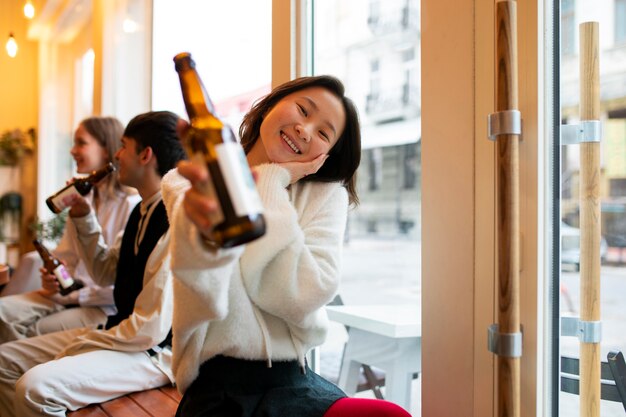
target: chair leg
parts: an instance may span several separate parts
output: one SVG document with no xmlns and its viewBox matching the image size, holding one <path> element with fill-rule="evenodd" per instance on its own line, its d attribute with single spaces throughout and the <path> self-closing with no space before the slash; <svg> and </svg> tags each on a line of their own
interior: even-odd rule
<svg viewBox="0 0 626 417">
<path fill-rule="evenodd" d="M 368 383 L 369 387 L 373 392 L 377 399 L 385 399 L 379 387 L 377 378 L 373 371 L 369 365 L 363 364 L 362 366 L 365 377 Z"/>
</svg>

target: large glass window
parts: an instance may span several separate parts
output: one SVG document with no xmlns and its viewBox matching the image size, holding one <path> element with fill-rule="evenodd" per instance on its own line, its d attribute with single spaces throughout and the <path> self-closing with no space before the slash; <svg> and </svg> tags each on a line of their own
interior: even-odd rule
<svg viewBox="0 0 626 417">
<path fill-rule="evenodd" d="M 626 22 L 626 0 L 615 0 L 615 31 L 614 29 L 615 37 L 615 44 L 626 43 L 626 25 L 623 23 Z"/>
<path fill-rule="evenodd" d="M 626 245 L 626 117 L 626 62 L 623 58 L 626 48 L 622 34 L 626 33 L 625 1 L 621 0 L 607 0 L 598 2 L 561 0 L 563 47 L 561 53 L 561 112 L 564 122 L 571 124 L 579 122 L 579 91 L 580 87 L 578 46 L 570 50 L 569 43 L 579 45 L 579 23 L 596 20 L 599 24 L 600 42 L 600 119 L 602 123 L 600 199 L 601 215 L 601 301 L 600 306 L 602 326 L 601 357 L 606 362 L 608 352 L 615 350 L 626 351 Z M 576 145 L 562 146 L 561 177 L 561 248 L 560 307 L 562 316 L 571 315 L 580 316 L 581 297 L 580 268 L 580 170 L 581 164 L 580 147 Z M 578 416 L 580 399 L 577 395 L 560 393 L 559 416 Z M 580 358 L 579 340 L 574 337 L 561 337 L 561 354 Z M 601 400 L 601 413 L 603 417 L 624 415 L 624 407 L 620 404 Z M 616 36 L 603 36 L 612 33 Z"/>
<path fill-rule="evenodd" d="M 357 177 L 360 205 L 350 211 L 343 257 L 343 272 L 339 291 L 345 305 L 388 304 L 417 306 L 420 302 L 420 206 L 421 196 L 420 173 L 421 136 L 420 125 L 420 37 L 419 0 L 401 0 L 369 1 L 368 7 L 363 7 L 363 0 L 315 0 L 313 13 L 315 17 L 313 27 L 313 73 L 318 74 L 331 74 L 341 79 L 346 86 L 347 94 L 358 107 L 362 128 L 363 155 Z M 337 377 L 342 344 L 334 351 L 331 345 L 337 338 L 331 333 L 328 344 L 322 348 L 322 375 L 332 379 Z M 419 379 L 413 381 L 411 410 L 415 416 L 420 414 Z M 356 395 L 373 395 L 369 392 Z"/>
<path fill-rule="evenodd" d="M 88 51 L 75 61 L 75 86 L 74 109 L 74 117 L 73 126 L 77 126 L 79 122 L 93 113 L 93 96 L 94 74 L 94 61 L 95 57 L 93 49 L 89 49 Z"/>
<path fill-rule="evenodd" d="M 149 110 L 150 100 L 150 78 L 145 76 L 150 73 L 150 50 L 149 46 L 151 30 L 151 18 L 150 14 L 151 0 L 117 0 L 106 3 L 104 21 L 106 35 L 101 52 L 96 48 L 96 54 L 101 53 L 103 58 L 102 63 L 102 114 L 115 114 L 123 123 L 127 123 L 130 119 L 139 113 Z"/>
<path fill-rule="evenodd" d="M 575 11 L 575 0 L 563 0 L 561 7 L 561 50 L 564 55 L 574 54 L 576 50 L 575 36 L 576 32 Z"/>
<path fill-rule="evenodd" d="M 237 131 L 243 116 L 257 99 L 269 92 L 271 81 L 271 0 L 236 0 L 218 3 L 201 0 L 182 0 L 174 2 L 166 0 L 154 0 L 153 35 L 152 110 L 170 110 L 186 118 L 178 77 L 174 68 L 173 57 L 179 52 L 190 52 L 197 66 L 198 71 L 219 115 Z"/>
<path fill-rule="evenodd" d="M 419 303 L 420 212 L 419 157 L 420 126 L 419 19 L 419 1 L 371 1 L 368 9 L 362 7 L 361 1 L 315 0 L 314 16 L 320 16 L 314 23 L 314 73 L 319 74 L 331 74 L 340 78 L 346 86 L 348 96 L 354 100 L 359 112 L 362 126 L 363 153 L 358 186 L 360 205 L 350 213 L 344 270 L 341 291 L 345 303 Z"/>
</svg>

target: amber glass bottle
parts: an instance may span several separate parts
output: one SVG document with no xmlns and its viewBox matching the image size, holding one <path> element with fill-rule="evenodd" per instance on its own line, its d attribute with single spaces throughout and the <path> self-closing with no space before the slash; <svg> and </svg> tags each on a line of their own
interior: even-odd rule
<svg viewBox="0 0 626 417">
<path fill-rule="evenodd" d="M 219 201 L 219 208 L 210 220 L 215 226 L 212 232 L 212 240 L 220 247 L 231 247 L 246 243 L 262 236 L 265 232 L 265 223 L 262 213 L 262 205 L 248 164 L 242 148 L 236 139 L 230 127 L 224 124 L 216 115 L 211 101 L 195 68 L 195 64 L 189 53 L 180 53 L 174 57 L 175 67 L 178 73 L 185 105 L 190 121 L 190 128 L 187 136 L 184 140 L 184 145 L 190 158 L 194 163 L 205 164 L 208 169 L 210 179 L 205 188 L 205 193 Z"/>
<path fill-rule="evenodd" d="M 54 275 L 59 283 L 60 288 L 60 292 L 62 295 L 66 295 L 85 286 L 82 281 L 73 279 L 63 264 L 59 260 L 59 259 L 53 256 L 48 250 L 39 240 L 35 239 L 33 243 L 36 249 L 44 263 L 44 267 L 48 272 L 50 274 Z"/>
<path fill-rule="evenodd" d="M 89 193 L 94 185 L 116 169 L 112 163 L 108 163 L 107 165 L 93 172 L 87 177 L 77 179 L 46 199 L 46 203 L 50 210 L 57 214 L 64 210 L 67 206 L 64 201 L 68 197 L 78 194 L 84 196 Z"/>
</svg>

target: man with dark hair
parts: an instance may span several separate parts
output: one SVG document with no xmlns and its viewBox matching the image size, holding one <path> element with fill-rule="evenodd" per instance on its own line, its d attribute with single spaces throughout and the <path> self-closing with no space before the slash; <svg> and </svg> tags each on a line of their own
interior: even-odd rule
<svg viewBox="0 0 626 417">
<path fill-rule="evenodd" d="M 152 112 L 138 115 L 129 122 L 124 131 L 124 136 L 132 138 L 137 144 L 137 150 L 140 151 L 147 147 L 151 147 L 157 160 L 157 169 L 160 176 L 164 176 L 177 162 L 185 158 L 184 152 L 181 146 L 173 144 L 178 141 L 177 130 L 178 117 L 169 112 L 162 111 L 160 112 Z"/>
<path fill-rule="evenodd" d="M 129 122 L 122 139 L 122 147 L 114 156 L 119 162 L 120 183 L 137 189 L 142 199 L 131 214 L 123 234 L 110 248 L 101 239 L 101 230 L 89 205 L 80 197 L 73 201 L 69 217 L 76 227 L 82 256 L 91 274 L 100 285 L 113 284 L 104 280 L 115 276 L 114 296 L 117 313 L 109 317 L 104 329 L 73 329 L 8 343 L 0 346 L 0 417 L 65 416 L 67 411 L 102 402 L 136 391 L 145 390 L 172 383 L 170 340 L 173 305 L 170 264 L 168 222 L 160 191 L 161 177 L 185 156 L 176 133 L 177 116 L 169 112 L 150 112 L 138 116 Z M 58 291 L 56 280 L 44 274 L 44 287 Z"/>
</svg>

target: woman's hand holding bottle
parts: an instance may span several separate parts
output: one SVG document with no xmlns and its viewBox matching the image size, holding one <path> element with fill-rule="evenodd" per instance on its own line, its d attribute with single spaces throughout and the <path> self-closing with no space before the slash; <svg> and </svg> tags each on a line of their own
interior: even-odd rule
<svg viewBox="0 0 626 417">
<path fill-rule="evenodd" d="M 90 213 L 91 208 L 89 204 L 85 198 L 81 194 L 77 193 L 68 193 L 60 198 L 60 201 L 65 208 L 70 207 L 69 214 L 70 217 L 81 217 L 85 216 Z M 66 187 L 72 184 L 77 180 L 72 179 L 66 182 Z"/>
<path fill-rule="evenodd" d="M 187 161 L 181 161 L 178 165 L 178 173 L 191 182 L 191 187 L 185 194 L 183 205 L 186 214 L 192 223 L 197 227 L 204 238 L 210 240 L 212 239 L 211 231 L 215 225 L 211 221 L 211 214 L 218 210 L 218 202 L 214 199 L 208 196 L 202 191 L 208 179 L 207 167 Z M 321 167 L 328 157 L 325 153 L 312 160 L 307 162 L 288 162 L 278 164 L 289 171 L 291 185 L 308 175 L 316 173 Z M 74 205 L 70 211 L 70 215 L 75 216 L 71 213 L 75 206 Z"/>
<path fill-rule="evenodd" d="M 206 167 L 199 164 L 195 164 L 188 161 L 181 161 L 178 165 L 178 173 L 191 182 L 191 188 L 185 194 L 183 205 L 186 214 L 190 220 L 198 229 L 204 238 L 211 240 L 211 233 L 214 226 L 210 219 L 212 214 L 218 210 L 218 202 L 214 199 L 208 196 L 202 191 L 206 182 L 208 181 L 208 173 Z"/>
<path fill-rule="evenodd" d="M 67 202 L 70 208 L 69 212 L 69 216 L 75 218 L 79 217 L 83 217 L 89 214 L 91 210 L 90 206 L 86 199 L 81 196 L 75 195 L 68 198 L 72 200 Z"/>
<path fill-rule="evenodd" d="M 42 288 L 37 292 L 48 299 L 61 292 L 61 287 L 56 276 L 52 274 L 49 274 L 46 268 L 40 268 Z M 79 291 L 74 290 L 56 301 L 64 305 L 75 305 L 79 303 Z M 79 287 L 83 288 L 82 280 L 75 279 L 76 282 L 79 282 Z"/>
<path fill-rule="evenodd" d="M 110 162 L 103 167 L 92 172 L 89 176 L 82 178 L 72 179 L 66 183 L 66 186 L 53 195 L 46 199 L 46 203 L 51 210 L 52 211 L 57 214 L 67 208 L 69 204 L 74 202 L 76 197 L 85 196 L 91 191 L 94 185 L 115 170 L 114 165 Z M 79 217 L 77 214 L 72 217 Z"/>
<path fill-rule="evenodd" d="M 48 298 L 60 292 L 60 286 L 57 279 L 54 275 L 49 273 L 46 268 L 43 267 L 39 269 L 41 276 L 42 288 L 38 291 L 41 295 Z"/>
</svg>

